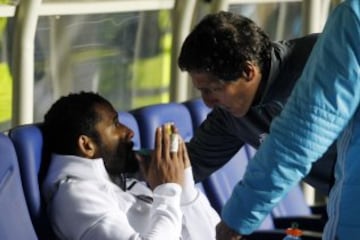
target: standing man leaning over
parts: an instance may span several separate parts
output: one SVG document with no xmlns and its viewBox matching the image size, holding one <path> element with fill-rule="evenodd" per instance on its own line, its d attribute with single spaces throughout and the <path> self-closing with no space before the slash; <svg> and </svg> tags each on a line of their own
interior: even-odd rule
<svg viewBox="0 0 360 240">
<path fill-rule="evenodd" d="M 219 12 L 205 17 L 193 30 L 186 39 L 182 47 L 178 62 L 180 69 L 189 73 L 194 86 L 200 91 L 205 104 L 213 109 L 187 146 L 196 181 L 201 181 L 228 162 L 244 144 L 249 144 L 255 148 L 259 147 L 269 131 L 270 123 L 282 110 L 294 86 L 302 71 L 312 49 L 319 35 L 311 35 L 296 39 L 278 42 L 272 42 L 262 29 L 249 19 L 230 12 Z M 304 180 L 326 195 L 333 181 L 333 165 L 337 154 L 334 147 L 312 167 L 312 171 Z"/>
<path fill-rule="evenodd" d="M 159 127 L 156 131 L 155 148 L 150 159 L 142 159 L 134 155 L 132 139 L 134 132 L 118 121 L 118 114 L 109 102 L 97 94 L 84 92 L 77 94 L 71 94 L 57 100 L 45 116 L 45 120 L 43 125 L 44 141 L 49 149 L 53 153 L 47 175 L 43 185 L 43 194 L 47 203 L 49 216 L 53 228 L 59 239 L 104 240 L 134 240 L 138 239 L 157 240 L 177 240 L 182 239 L 192 240 L 215 239 L 215 226 L 219 221 L 219 217 L 199 190 L 195 187 L 189 160 L 184 142 L 180 141 L 178 151 L 170 150 L 170 136 L 165 127 Z M 126 174 L 137 170 L 137 157 L 148 185 L 133 178 L 125 178 Z"/>
<path fill-rule="evenodd" d="M 346 0 L 337 7 L 329 17 L 323 32 L 316 44 L 300 78 L 280 116 L 276 118 L 271 126 L 270 133 L 255 156 L 249 164 L 243 180 L 236 186 L 232 196 L 225 206 L 222 212 L 223 223 L 217 228 L 217 239 L 238 239 L 240 235 L 251 233 L 257 228 L 261 221 L 292 186 L 298 183 L 309 171 L 313 162 L 325 153 L 331 144 L 336 143 L 338 152 L 335 169 L 335 182 L 331 190 L 327 207 L 329 219 L 325 227 L 323 235 L 323 240 L 346 240 L 359 239 L 360 233 L 360 122 L 360 0 Z M 234 229 L 239 235 L 233 235 L 229 229 Z"/>
</svg>

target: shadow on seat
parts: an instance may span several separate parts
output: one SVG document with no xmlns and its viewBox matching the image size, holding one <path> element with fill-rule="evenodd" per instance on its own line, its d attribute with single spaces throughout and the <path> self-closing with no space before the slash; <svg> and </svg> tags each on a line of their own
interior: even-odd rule
<svg viewBox="0 0 360 240">
<path fill-rule="evenodd" d="M 29 210 L 31 218 L 39 239 L 54 239 L 54 235 L 47 217 L 45 203 L 41 195 L 41 183 L 45 176 L 49 162 L 47 160 L 50 156 L 44 154 L 42 133 L 38 124 L 31 124 L 27 125 L 22 125 L 14 128 L 9 131 L 9 136 L 13 143 L 17 154 L 22 183 L 24 188 L 25 197 Z"/>
<path fill-rule="evenodd" d="M 35 240 L 37 237 L 31 221 L 28 209 L 26 204 L 20 177 L 19 169 L 14 146 L 8 137 L 1 133 L 0 134 L 0 213 L 1 211 L 0 220 L 0 239 L 5 240 Z"/>
</svg>

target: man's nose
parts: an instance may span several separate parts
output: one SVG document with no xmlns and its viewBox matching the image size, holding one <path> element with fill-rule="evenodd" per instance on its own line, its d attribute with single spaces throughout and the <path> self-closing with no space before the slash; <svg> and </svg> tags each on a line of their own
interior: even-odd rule
<svg viewBox="0 0 360 240">
<path fill-rule="evenodd" d="M 128 128 L 128 134 L 127 135 L 129 139 L 132 139 L 133 138 L 135 134 L 134 131 Z"/>
<path fill-rule="evenodd" d="M 128 127 L 124 125 L 121 126 L 123 127 L 118 130 L 120 130 L 119 133 L 124 137 L 125 137 L 130 140 L 133 138 L 135 134 L 133 130 Z"/>
</svg>

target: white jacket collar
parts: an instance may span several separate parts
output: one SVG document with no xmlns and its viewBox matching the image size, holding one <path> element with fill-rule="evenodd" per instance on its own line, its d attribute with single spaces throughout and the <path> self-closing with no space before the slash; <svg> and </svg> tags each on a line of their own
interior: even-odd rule
<svg viewBox="0 0 360 240">
<path fill-rule="evenodd" d="M 48 171 L 43 187 L 46 192 L 51 192 L 56 191 L 57 183 L 62 180 L 65 180 L 70 178 L 82 180 L 93 180 L 99 182 L 107 182 L 111 181 L 108 173 L 105 168 L 104 163 L 102 158 L 94 159 L 90 159 L 72 155 L 63 155 L 53 154 L 51 158 L 51 162 Z"/>
</svg>

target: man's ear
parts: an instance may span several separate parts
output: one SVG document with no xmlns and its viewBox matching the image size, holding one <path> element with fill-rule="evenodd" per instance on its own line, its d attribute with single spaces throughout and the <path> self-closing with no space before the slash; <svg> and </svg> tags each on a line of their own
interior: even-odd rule
<svg viewBox="0 0 360 240">
<path fill-rule="evenodd" d="M 87 158 L 94 158 L 96 150 L 96 145 L 94 141 L 89 137 L 85 135 L 80 135 L 78 139 L 78 147 L 81 155 Z"/>
<path fill-rule="evenodd" d="M 243 77 L 248 81 L 250 81 L 254 79 L 258 73 L 257 69 L 257 65 L 254 64 L 254 63 L 247 61 L 244 67 L 243 73 Z"/>
</svg>

